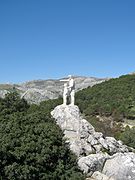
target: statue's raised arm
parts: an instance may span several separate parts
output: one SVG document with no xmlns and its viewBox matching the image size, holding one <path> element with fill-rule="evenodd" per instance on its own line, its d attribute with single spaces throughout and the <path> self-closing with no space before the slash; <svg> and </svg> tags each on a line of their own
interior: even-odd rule
<svg viewBox="0 0 135 180">
<path fill-rule="evenodd" d="M 59 81 L 64 82 L 68 82 L 70 80 L 68 79 L 62 79 Z"/>
</svg>

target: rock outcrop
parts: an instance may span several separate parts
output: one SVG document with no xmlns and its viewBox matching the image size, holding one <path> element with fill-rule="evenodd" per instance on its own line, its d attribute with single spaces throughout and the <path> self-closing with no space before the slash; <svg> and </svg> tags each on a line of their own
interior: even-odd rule
<svg viewBox="0 0 135 180">
<path fill-rule="evenodd" d="M 88 180 L 117 180 L 111 177 L 105 176 L 107 175 L 100 173 L 102 172 L 96 171 L 95 171 L 90 178 L 85 179 Z"/>
<path fill-rule="evenodd" d="M 98 132 L 96 132 L 93 126 L 86 120 L 81 116 L 78 106 L 66 105 L 58 105 L 51 113 L 51 114 L 56 121 L 56 122 L 60 127 L 63 131 L 66 139 L 66 142 L 69 143 L 70 149 L 77 155 L 78 159 L 78 165 L 83 172 L 92 177 L 98 180 L 102 173 L 103 180 L 111 178 L 115 180 L 131 180 L 135 179 L 135 154 L 133 153 L 128 152 L 128 148 L 125 144 L 124 146 L 121 141 L 117 141 L 115 138 L 111 137 L 104 137 L 102 133 Z"/>
<path fill-rule="evenodd" d="M 131 152 L 129 153 L 117 153 L 110 157 L 106 162 L 103 169 L 103 173 L 107 175 L 109 177 L 114 177 L 114 179 L 121 180 L 134 180 L 135 178 L 135 154 Z"/>
<path fill-rule="evenodd" d="M 2 98 L 6 97 L 4 96 L 9 92 L 6 90 L 0 90 L 0 97 Z"/>
</svg>

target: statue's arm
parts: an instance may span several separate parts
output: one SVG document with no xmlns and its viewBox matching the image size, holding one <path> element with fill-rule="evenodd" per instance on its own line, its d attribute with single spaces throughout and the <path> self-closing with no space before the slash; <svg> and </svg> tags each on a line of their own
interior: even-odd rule
<svg viewBox="0 0 135 180">
<path fill-rule="evenodd" d="M 68 82 L 70 80 L 66 79 L 68 80 L 64 79 L 66 80 L 62 79 L 64 80 L 59 80 L 63 82 Z"/>
</svg>

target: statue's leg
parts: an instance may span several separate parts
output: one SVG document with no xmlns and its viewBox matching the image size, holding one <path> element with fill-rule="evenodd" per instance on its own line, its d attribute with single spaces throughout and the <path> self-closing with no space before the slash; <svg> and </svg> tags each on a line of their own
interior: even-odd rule
<svg viewBox="0 0 135 180">
<path fill-rule="evenodd" d="M 67 105 L 67 95 L 63 94 L 63 105 Z"/>
<path fill-rule="evenodd" d="M 70 95 L 71 97 L 71 105 L 74 105 L 75 103 L 75 90 L 72 90 Z"/>
</svg>

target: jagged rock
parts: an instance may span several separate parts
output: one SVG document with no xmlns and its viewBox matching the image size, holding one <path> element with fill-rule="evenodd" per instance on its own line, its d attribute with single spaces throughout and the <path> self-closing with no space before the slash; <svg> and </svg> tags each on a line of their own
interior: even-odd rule
<svg viewBox="0 0 135 180">
<path fill-rule="evenodd" d="M 117 180 L 111 177 L 109 177 L 102 173 L 98 171 L 97 171 L 93 173 L 92 176 L 93 180 Z M 86 179 L 89 180 L 91 179 Z"/>
<path fill-rule="evenodd" d="M 101 176 L 103 180 L 107 180 L 107 178 L 111 178 L 115 180 L 134 180 L 135 178 L 135 154 L 133 153 L 129 153 L 126 145 L 123 145 L 121 141 L 117 141 L 115 138 L 111 137 L 104 137 L 102 133 L 98 132 L 95 131 L 94 127 L 81 116 L 78 106 L 68 105 L 58 105 L 51 113 L 51 114 L 57 123 L 63 131 L 65 135 L 66 141 L 69 145 L 70 149 L 78 156 L 78 165 L 82 171 L 90 176 L 93 174 L 93 178 L 100 180 L 100 175 L 103 175 Z M 99 171 L 98 173 L 94 173 L 95 171 Z"/>
<path fill-rule="evenodd" d="M 57 124 L 62 128 L 60 129 L 67 131 L 71 131 L 76 132 L 76 136 L 78 132 L 78 136 L 79 134 L 81 122 L 80 119 L 80 115 L 79 108 L 76 106 L 68 105 L 70 106 L 64 105 L 59 105 L 61 106 L 57 106 L 51 113 L 52 115 L 56 120 Z"/>
<path fill-rule="evenodd" d="M 131 152 L 129 153 L 117 153 L 112 156 L 109 157 L 111 158 L 107 160 L 105 164 L 103 169 L 103 173 L 107 175 L 108 177 L 112 177 L 117 180 L 134 180 L 135 178 L 135 154 Z"/>
<path fill-rule="evenodd" d="M 102 145 L 104 149 L 109 149 L 109 146 L 107 142 L 106 143 L 106 138 L 100 137 L 98 140 L 98 142 Z"/>
<path fill-rule="evenodd" d="M 80 156 L 83 154 L 88 155 L 92 153 L 98 153 L 102 151 L 103 149 L 111 154 L 118 152 L 128 152 L 128 150 L 126 146 L 122 145 L 123 144 L 119 141 L 117 141 L 113 138 L 109 137 L 105 138 L 102 133 L 96 132 L 95 131 L 94 127 L 87 121 L 81 117 L 81 115 L 78 106 L 66 105 L 58 105 L 51 113 L 54 118 L 55 118 L 56 122 L 64 132 L 66 138 L 67 138 L 70 145 L 71 150 L 78 156 Z"/>
<path fill-rule="evenodd" d="M 61 106 L 57 106 L 51 113 L 52 115 L 56 120 L 56 122 L 61 128 L 64 132 L 66 138 L 67 138 L 70 145 L 70 149 L 78 156 L 82 155 L 83 154 L 87 154 L 94 152 L 94 150 L 89 142 L 88 144 L 87 141 L 85 139 L 89 137 L 89 133 L 90 134 L 94 132 L 94 128 L 85 120 L 81 118 L 80 113 L 78 106 L 66 105 L 59 105 Z"/>
<path fill-rule="evenodd" d="M 106 137 L 105 140 L 106 138 L 106 142 L 108 146 L 109 150 L 110 153 L 113 154 L 119 152 L 128 152 L 128 149 L 126 145 L 123 145 L 121 141 L 117 141 L 114 137 Z"/>
<path fill-rule="evenodd" d="M 4 96 L 9 92 L 6 90 L 0 90 L 0 97 L 2 98 L 6 97 Z"/>
<path fill-rule="evenodd" d="M 79 166 L 81 170 L 83 170 L 84 173 L 91 175 L 94 173 L 92 172 L 98 171 L 102 171 L 104 164 L 107 159 L 108 157 L 109 159 L 109 155 L 106 153 L 98 153 L 96 154 L 91 154 L 85 157 L 82 157 L 78 159 L 78 166 Z"/>
</svg>

